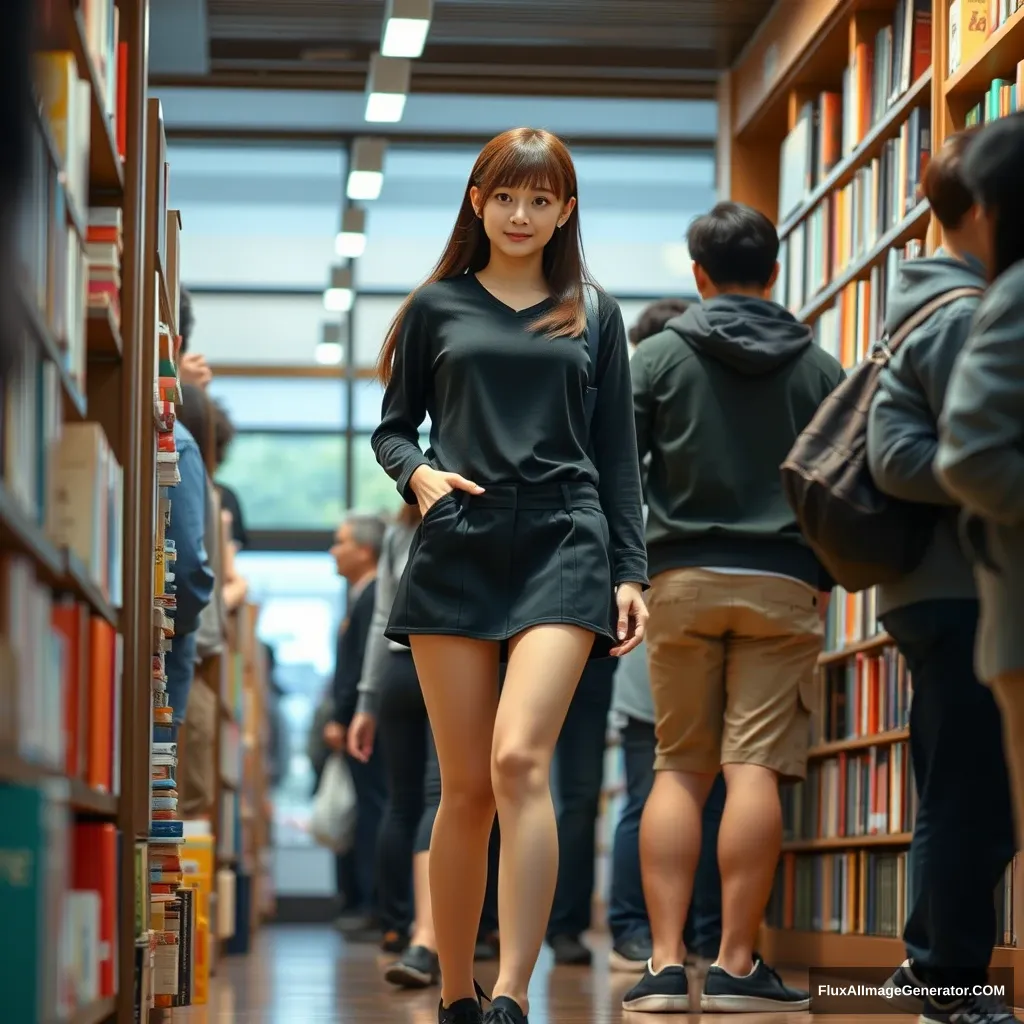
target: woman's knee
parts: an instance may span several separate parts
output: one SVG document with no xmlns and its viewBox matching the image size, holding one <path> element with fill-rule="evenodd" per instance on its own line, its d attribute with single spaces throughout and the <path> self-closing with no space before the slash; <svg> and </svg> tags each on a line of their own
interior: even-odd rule
<svg viewBox="0 0 1024 1024">
<path fill-rule="evenodd" d="M 504 799 L 517 800 L 542 790 L 549 791 L 551 757 L 549 753 L 526 744 L 497 740 L 493 751 L 491 763 L 491 778 L 494 793 L 498 800 Z"/>
<path fill-rule="evenodd" d="M 453 779 L 446 779 L 441 794 L 441 801 L 447 813 L 455 813 L 462 817 L 489 821 L 493 819 L 495 808 L 495 801 L 490 779 L 486 772 L 481 772 L 479 776 L 470 776 Z"/>
</svg>

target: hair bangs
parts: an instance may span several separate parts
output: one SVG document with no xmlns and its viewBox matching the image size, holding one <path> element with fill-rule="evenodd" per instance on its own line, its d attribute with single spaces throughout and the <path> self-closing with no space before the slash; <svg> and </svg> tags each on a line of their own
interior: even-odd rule
<svg viewBox="0 0 1024 1024">
<path fill-rule="evenodd" d="M 517 129 L 506 133 L 505 143 L 487 147 L 481 157 L 473 177 L 473 182 L 488 199 L 502 187 L 533 189 L 550 192 L 564 202 L 576 194 L 576 182 L 571 163 L 567 164 L 558 149 L 550 143 L 546 133 L 531 129 Z"/>
</svg>

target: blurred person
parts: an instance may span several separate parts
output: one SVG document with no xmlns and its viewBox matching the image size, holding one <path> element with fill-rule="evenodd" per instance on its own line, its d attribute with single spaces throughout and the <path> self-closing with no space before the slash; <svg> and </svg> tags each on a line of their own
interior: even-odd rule
<svg viewBox="0 0 1024 1024">
<path fill-rule="evenodd" d="M 385 390 L 381 422 L 370 439 L 376 456 L 408 504 L 417 503 L 423 515 L 392 609 L 386 636 L 411 647 L 438 754 L 443 788 L 430 848 L 431 902 L 441 970 L 440 1024 L 525 1024 L 528 1012 L 528 986 L 549 922 L 558 868 L 557 826 L 549 783 L 553 753 L 571 700 L 588 659 L 626 653 L 642 639 L 647 614 L 642 593 L 647 584 L 639 474 L 629 396 L 629 369 L 624 324 L 616 302 L 603 292 L 589 293 L 580 239 L 575 168 L 564 144 L 548 132 L 520 127 L 490 140 L 474 163 L 452 235 L 429 280 L 404 302 L 387 333 L 377 368 Z M 485 1014 L 473 973 L 474 951 L 487 877 L 487 851 L 496 805 L 501 835 L 499 883 L 500 959 L 498 978 Z M 429 410 L 431 424 L 429 453 L 422 452 L 417 436 Z M 585 338 L 592 295 L 598 337 Z M 507 669 L 500 697 L 498 666 L 507 656 Z"/>
<path fill-rule="evenodd" d="M 646 1012 L 687 1011 L 689 1000 L 683 937 L 701 847 L 702 811 L 721 768 L 727 792 L 717 843 L 722 886 L 722 942 L 704 980 L 701 1002 L 703 1012 L 791 1012 L 809 1008 L 809 992 L 789 987 L 754 951 L 775 876 L 782 838 L 779 782 L 805 778 L 810 719 L 831 580 L 803 539 L 783 493 L 779 467 L 820 404 L 845 377 L 839 363 L 815 344 L 811 330 L 770 298 L 779 271 L 777 231 L 764 214 L 741 204 L 723 201 L 692 223 L 686 237 L 701 301 L 637 348 L 631 363 L 639 456 L 648 456 L 646 533 L 651 579 L 648 661 L 656 718 L 655 780 L 641 821 L 641 867 L 654 951 L 642 979 L 624 996 L 624 1009 Z"/>
<path fill-rule="evenodd" d="M 331 721 L 325 726 L 324 739 L 332 750 L 346 756 L 346 732 L 355 712 L 358 697 L 357 686 L 363 672 L 375 600 L 378 567 L 385 530 L 385 521 L 379 516 L 351 513 L 338 528 L 331 551 L 339 575 L 347 580 L 349 613 L 338 632 Z M 338 880 L 347 904 L 336 924 L 352 938 L 369 938 L 378 934 L 380 925 L 376 864 L 377 837 L 387 797 L 382 759 L 375 753 L 365 761 L 349 757 L 348 761 L 357 798 L 357 821 L 353 847 L 338 859 Z"/>
<path fill-rule="evenodd" d="M 1021 171 L 1024 166 L 1024 113 L 1015 113 L 984 125 L 965 156 L 963 174 L 980 208 L 987 249 L 988 291 L 974 318 L 970 334 L 954 368 L 939 425 L 939 443 L 935 465 L 940 482 L 969 515 L 964 531 L 970 542 L 980 603 L 975 665 L 980 680 L 991 686 L 1001 710 L 1017 830 L 1024 821 L 1024 753 L 1020 742 L 1024 729 L 1024 633 L 1021 629 L 1021 609 L 1024 605 L 1024 201 L 1021 189 Z M 956 1007 L 936 1007 L 950 1019 L 955 1019 Z M 984 1020 L 1014 1020 L 1009 1014 Z"/>
<path fill-rule="evenodd" d="M 22 193 L 28 177 L 30 147 L 28 114 L 32 104 L 32 80 L 31 65 L 34 5 L 28 0 L 8 0 L 3 9 L 4 26 L 0 38 L 0 124 L 4 144 L 0 149 L 0 394 L 4 377 L 15 367 L 24 344 L 26 324 L 19 290 L 23 283 L 17 255 L 17 235 Z"/>
<path fill-rule="evenodd" d="M 225 605 L 219 500 L 208 472 L 214 466 L 212 408 L 206 392 L 195 384 L 181 384 L 182 400 L 177 416 L 195 440 L 206 472 L 204 476 L 205 513 L 204 543 L 208 561 L 215 577 L 211 599 L 201 612 L 195 636 L 195 668 L 197 672 L 205 661 L 218 655 L 224 648 L 227 609 Z M 206 818 L 212 814 L 216 790 L 215 741 L 220 712 L 218 694 L 199 680 L 189 691 L 184 723 L 182 749 L 179 755 L 180 798 L 178 807 L 183 819 Z"/>
<path fill-rule="evenodd" d="M 249 542 L 240 499 L 234 490 L 222 482 L 218 482 L 217 486 L 220 493 L 222 509 L 230 517 L 229 526 L 233 546 L 232 555 L 245 549 Z M 230 448 L 235 436 L 235 429 L 227 412 L 219 402 L 213 402 L 214 417 L 215 459 L 217 474 L 225 463 Z"/>
<path fill-rule="evenodd" d="M 935 507 L 935 525 L 920 564 L 902 578 L 877 587 L 879 619 L 904 657 L 913 682 L 909 741 L 918 805 L 909 857 L 914 884 L 903 934 L 908 959 L 892 976 L 892 991 L 925 986 L 966 986 L 985 982 L 996 938 L 997 920 L 993 893 L 1015 850 L 1009 782 L 999 709 L 991 691 L 980 685 L 973 666 L 980 606 L 972 566 L 959 541 L 960 508 L 941 485 L 933 467 L 938 445 L 938 423 L 955 363 L 966 342 L 986 285 L 987 229 L 962 171 L 976 132 L 953 134 L 931 158 L 923 176 L 922 192 L 941 228 L 941 245 L 933 256 L 902 262 L 890 288 L 885 329 L 888 338 L 929 303 L 960 288 L 977 289 L 938 308 L 902 341 L 882 373 L 867 423 L 867 456 L 871 475 L 880 490 L 902 501 Z M 942 1009 L 923 998 L 894 998 L 897 1008 L 943 1021 Z M 989 1022 L 992 1003 L 972 1000 L 958 1007 L 972 1020 Z"/>
<path fill-rule="evenodd" d="M 212 379 L 212 372 L 203 355 L 189 351 L 195 320 L 191 294 L 184 288 L 180 288 L 178 330 L 181 341 L 178 359 L 178 373 L 182 384 L 191 384 L 204 389 L 207 388 Z"/>
<path fill-rule="evenodd" d="M 615 674 L 612 706 L 621 744 L 625 776 L 626 800 L 614 834 L 608 918 L 613 944 L 609 959 L 611 970 L 642 973 L 653 952 L 649 919 L 644 896 L 640 860 L 640 825 L 645 804 L 653 785 L 656 748 L 655 714 L 647 662 L 646 640 L 620 660 Z M 717 857 L 718 836 L 725 796 L 724 776 L 719 773 L 703 808 L 700 852 L 694 882 L 694 892 L 682 937 L 689 961 L 705 970 L 718 952 L 721 937 L 721 885 Z M 682 315 L 692 303 L 671 297 L 648 305 L 628 333 L 633 353 L 644 340 L 662 332 L 669 321 Z"/>
<path fill-rule="evenodd" d="M 178 457 L 179 483 L 170 490 L 170 514 L 166 534 L 167 549 L 174 549 L 174 561 L 168 561 L 169 571 L 173 572 L 176 603 L 173 644 L 165 657 L 167 697 L 172 713 L 171 740 L 176 740 L 178 731 L 185 719 L 195 670 L 198 635 L 202 614 L 215 595 L 216 580 L 206 546 L 207 516 L 206 469 L 199 445 L 179 413 L 174 420 L 173 435 Z M 185 385 L 183 389 L 183 403 L 196 397 Z M 164 737 L 165 729 L 154 730 L 154 736 Z"/>
</svg>

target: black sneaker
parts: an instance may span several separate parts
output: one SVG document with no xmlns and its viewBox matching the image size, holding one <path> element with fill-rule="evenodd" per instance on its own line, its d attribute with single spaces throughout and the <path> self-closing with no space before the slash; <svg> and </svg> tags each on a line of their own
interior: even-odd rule
<svg viewBox="0 0 1024 1024">
<path fill-rule="evenodd" d="M 395 930 L 390 930 L 384 934 L 381 943 L 381 948 L 383 952 L 395 954 L 401 954 L 405 951 L 409 944 L 409 936 Z"/>
<path fill-rule="evenodd" d="M 1002 1001 L 990 996 L 969 997 L 948 1003 L 940 1003 L 926 996 L 923 1012 L 919 1018 L 920 1024 L 1014 1024 L 1019 1020 Z"/>
<path fill-rule="evenodd" d="M 589 966 L 592 961 L 592 952 L 575 936 L 557 935 L 549 939 L 549 943 L 553 951 L 555 963 L 562 965 Z"/>
<path fill-rule="evenodd" d="M 651 938 L 643 934 L 634 934 L 615 943 L 609 955 L 609 967 L 611 971 L 625 973 L 643 973 L 653 952 Z"/>
<path fill-rule="evenodd" d="M 912 960 L 907 959 L 893 973 L 886 982 L 883 999 L 898 1012 L 919 1015 L 923 1012 L 925 1002 L 923 997 L 919 997 L 905 991 L 909 988 L 921 988 L 922 982 L 914 972 Z"/>
<path fill-rule="evenodd" d="M 623 996 L 622 1008 L 628 1011 L 654 1013 L 688 1013 L 690 1008 L 689 989 L 685 967 L 681 965 L 667 965 L 654 974 L 651 960 L 647 960 L 643 978 Z"/>
<path fill-rule="evenodd" d="M 446 1008 L 443 1004 L 443 1000 L 439 1002 L 438 1011 L 438 1024 L 482 1024 L 483 1016 L 481 1001 L 487 998 L 478 983 L 475 983 L 476 997 L 460 999 Z"/>
<path fill-rule="evenodd" d="M 787 1012 L 808 1010 L 810 1006 L 809 992 L 786 986 L 776 971 L 759 958 L 755 958 L 753 972 L 745 977 L 735 977 L 716 964 L 712 964 L 708 970 L 701 999 L 701 1010 L 708 1013 L 749 1012 Z"/>
<path fill-rule="evenodd" d="M 437 984 L 440 978 L 439 960 L 436 953 L 422 946 L 411 946 L 406 949 L 401 958 L 386 969 L 384 977 L 387 982 L 406 989 L 416 989 L 429 987 Z"/>
<path fill-rule="evenodd" d="M 528 1024 L 527 1017 L 517 1003 L 509 997 L 500 996 L 495 998 L 483 1016 L 483 1024 Z"/>
</svg>

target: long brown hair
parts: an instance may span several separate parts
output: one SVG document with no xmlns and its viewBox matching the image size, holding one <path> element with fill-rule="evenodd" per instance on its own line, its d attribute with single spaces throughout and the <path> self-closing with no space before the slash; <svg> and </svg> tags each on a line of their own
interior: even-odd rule
<svg viewBox="0 0 1024 1024">
<path fill-rule="evenodd" d="M 421 286 L 484 269 L 490 260 L 490 243 L 469 195 L 473 186 L 479 188 L 484 204 L 501 188 L 544 188 L 557 194 L 563 203 L 577 196 L 577 176 L 571 156 L 562 140 L 545 130 L 518 127 L 496 136 L 481 151 L 471 172 L 454 229 L 437 264 Z M 591 281 L 583 256 L 577 204 L 561 229 L 557 229 L 543 251 L 543 272 L 556 304 L 533 323 L 532 328 L 553 337 L 583 335 L 586 319 L 583 285 Z M 416 293 L 412 293 L 398 310 L 388 330 L 378 359 L 377 373 L 381 383 L 388 384 L 405 314 Z"/>
</svg>

